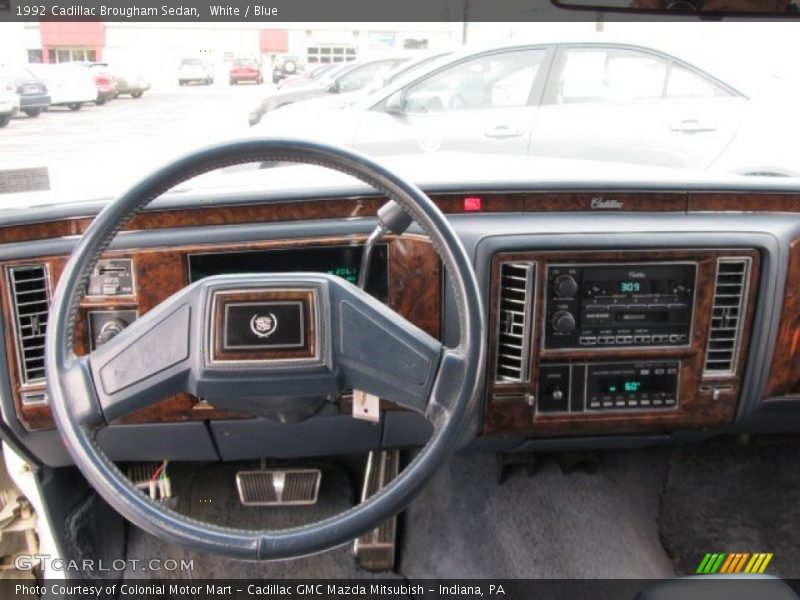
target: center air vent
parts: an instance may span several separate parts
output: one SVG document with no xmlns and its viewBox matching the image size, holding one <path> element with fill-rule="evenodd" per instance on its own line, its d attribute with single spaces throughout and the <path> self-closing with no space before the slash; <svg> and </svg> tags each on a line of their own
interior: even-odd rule
<svg viewBox="0 0 800 600">
<path fill-rule="evenodd" d="M 13 267 L 8 269 L 12 305 L 15 321 L 16 348 L 22 384 L 42 383 L 45 375 L 44 358 L 45 338 L 50 298 L 49 293 L 47 269 L 44 264 Z"/>
<path fill-rule="evenodd" d="M 500 282 L 497 301 L 498 313 L 496 343 L 496 366 L 495 381 L 499 383 L 524 383 L 529 381 L 530 341 L 532 331 L 534 287 L 536 267 L 534 263 L 526 262 L 503 262 L 500 266 Z"/>
<path fill-rule="evenodd" d="M 704 372 L 704 376 L 727 376 L 735 374 L 738 357 L 745 311 L 745 300 L 748 290 L 751 258 L 722 258 L 718 260 L 714 300 Z"/>
</svg>

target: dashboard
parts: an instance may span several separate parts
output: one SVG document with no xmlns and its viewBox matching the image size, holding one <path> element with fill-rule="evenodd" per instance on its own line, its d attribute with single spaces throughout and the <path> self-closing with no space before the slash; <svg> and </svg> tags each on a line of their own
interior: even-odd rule
<svg viewBox="0 0 800 600">
<path fill-rule="evenodd" d="M 800 429 L 800 195 L 784 191 L 721 189 L 545 189 L 541 185 L 525 189 L 438 190 L 429 194 L 450 219 L 473 258 L 482 289 L 489 334 L 484 391 L 474 418 L 472 444 L 495 449 L 645 443 L 718 433 Z M 322 271 L 356 282 L 365 240 L 385 199 L 368 193 L 322 198 L 275 199 L 256 195 L 244 201 L 161 204 L 129 221 L 88 279 L 74 338 L 76 352 L 85 355 L 180 289 L 208 275 L 251 272 Z M 207 399 L 181 394 L 127 417 L 104 430 L 101 444 L 118 460 L 233 458 L 330 453 L 420 444 L 429 433 L 425 421 L 381 399 L 385 417 L 379 426 L 351 419 L 352 396 L 330 397 L 322 414 L 287 426 L 247 414 L 219 411 Z M 50 297 L 74 245 L 94 215 L 77 205 L 64 214 L 24 213 L 0 224 L 0 307 L 3 313 L 3 412 L 6 422 L 43 462 L 61 464 L 68 461 L 54 428 L 44 381 L 44 342 Z M 384 238 L 371 261 L 367 291 L 425 331 L 447 343 L 457 338 L 452 292 L 435 251 L 420 231 Z"/>
</svg>

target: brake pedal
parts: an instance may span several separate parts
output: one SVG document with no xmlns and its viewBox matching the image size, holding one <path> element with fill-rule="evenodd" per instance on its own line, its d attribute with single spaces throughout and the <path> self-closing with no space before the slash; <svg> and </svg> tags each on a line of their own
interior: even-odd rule
<svg viewBox="0 0 800 600">
<path fill-rule="evenodd" d="M 318 469 L 297 469 L 263 470 L 241 471 L 236 474 L 236 484 L 241 504 L 245 506 L 289 506 L 312 505 L 317 503 L 322 472 Z"/>
<path fill-rule="evenodd" d="M 397 517 L 395 516 L 380 525 L 379 527 L 356 539 L 354 543 L 354 554 L 359 566 L 370 571 L 389 571 L 394 567 L 396 550 Z M 397 475 L 399 471 L 399 451 L 395 450 L 377 452 L 371 451 L 368 456 L 361 499 L 362 503 L 389 484 Z"/>
</svg>

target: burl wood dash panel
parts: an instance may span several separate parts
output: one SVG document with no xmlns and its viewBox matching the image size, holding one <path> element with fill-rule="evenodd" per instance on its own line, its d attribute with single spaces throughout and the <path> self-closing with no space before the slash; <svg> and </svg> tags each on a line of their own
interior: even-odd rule
<svg viewBox="0 0 800 600">
<path fill-rule="evenodd" d="M 497 290 L 500 283 L 499 264 L 503 261 L 534 261 L 536 265 L 536 289 L 535 318 L 530 362 L 531 382 L 524 384 L 494 383 L 498 315 L 497 294 L 493 291 L 490 312 L 489 398 L 486 410 L 485 433 L 535 436 L 654 432 L 713 427 L 730 423 L 735 416 L 749 345 L 760 271 L 760 254 L 754 250 L 699 250 L 680 250 L 569 252 L 535 252 L 503 253 L 495 256 L 492 267 L 492 291 Z M 542 349 L 542 337 L 545 326 L 545 300 L 548 262 L 567 263 L 661 262 L 665 261 L 696 261 L 698 270 L 691 344 L 683 348 L 618 348 L 562 350 Z M 628 412 L 594 412 L 551 414 L 536 413 L 534 405 L 540 364 L 590 360 L 641 361 L 639 360 L 679 359 L 681 363 L 679 397 L 679 406 L 675 409 L 644 410 Z M 734 376 L 706 378 L 703 373 L 715 284 L 717 259 L 724 256 L 751 257 L 752 264 L 739 358 Z M 711 385 L 721 388 L 715 400 Z"/>
<path fill-rule="evenodd" d="M 794 240 L 790 245 L 788 266 L 777 340 L 772 361 L 772 365 L 767 386 L 767 397 L 775 397 L 800 395 L 800 240 Z"/>
<path fill-rule="evenodd" d="M 233 244 L 202 244 L 187 246 L 152 248 L 136 251 L 115 251 L 106 253 L 104 257 L 129 257 L 133 259 L 137 288 L 135 297 L 121 297 L 89 298 L 82 301 L 75 332 L 75 351 L 83 356 L 89 351 L 87 313 L 91 310 L 135 310 L 140 317 L 171 295 L 189 284 L 187 255 L 200 252 L 218 252 L 314 246 L 363 245 L 363 235 L 305 239 L 278 240 Z M 389 246 L 388 303 L 393 309 L 436 338 L 440 335 L 442 264 L 427 238 L 411 235 L 386 237 Z M 23 385 L 16 359 L 16 343 L 13 330 L 7 266 L 45 263 L 49 267 L 51 294 L 67 261 L 65 256 L 52 256 L 34 259 L 3 262 L 0 280 L 0 306 L 4 318 L 9 372 L 17 413 L 22 424 L 28 431 L 54 427 L 49 406 L 22 406 L 21 393 L 45 389 L 43 385 Z M 221 411 L 187 394 L 180 394 L 123 418 L 120 423 L 172 422 L 213 419 L 249 418 L 245 415 Z"/>
</svg>

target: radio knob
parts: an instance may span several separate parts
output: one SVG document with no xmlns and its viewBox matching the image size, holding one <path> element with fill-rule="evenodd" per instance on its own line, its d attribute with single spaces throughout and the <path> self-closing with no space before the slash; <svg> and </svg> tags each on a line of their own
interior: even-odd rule
<svg viewBox="0 0 800 600">
<path fill-rule="evenodd" d="M 552 400 L 559 402 L 564 398 L 564 393 L 558 386 L 554 386 L 549 389 L 549 394 Z"/>
<path fill-rule="evenodd" d="M 553 314 L 551 322 L 554 330 L 560 333 L 565 334 L 571 333 L 575 329 L 576 325 L 574 316 L 569 312 L 565 310 L 560 310 Z"/>
<path fill-rule="evenodd" d="M 126 323 L 120 319 L 116 318 L 112 318 L 103 324 L 96 339 L 96 346 L 100 346 L 118 335 L 126 327 Z"/>
<path fill-rule="evenodd" d="M 557 296 L 562 297 L 574 297 L 574 296 L 578 289 L 578 285 L 574 277 L 567 275 L 559 275 L 554 282 L 554 289 Z"/>
</svg>

